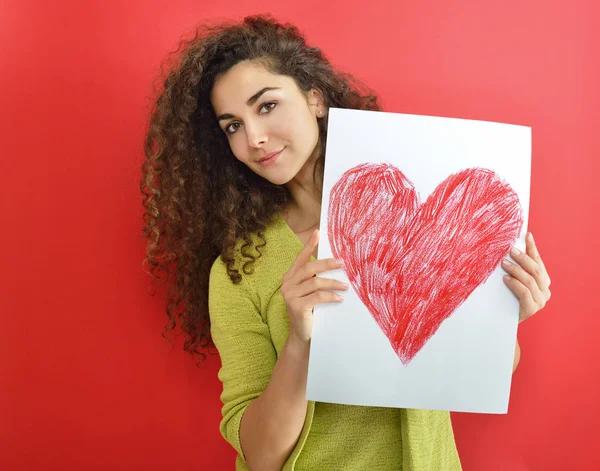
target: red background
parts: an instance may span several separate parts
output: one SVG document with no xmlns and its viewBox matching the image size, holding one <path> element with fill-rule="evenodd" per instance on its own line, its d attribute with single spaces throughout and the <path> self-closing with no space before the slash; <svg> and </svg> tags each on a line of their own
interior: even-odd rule
<svg viewBox="0 0 600 471">
<path fill-rule="evenodd" d="M 530 226 L 553 280 L 553 298 L 546 309 L 521 326 L 519 334 L 523 355 L 513 381 L 509 415 L 453 414 L 456 437 L 465 470 L 599 470 L 600 407 L 600 318 L 597 307 L 600 215 L 598 126 L 600 115 L 598 83 L 600 12 L 596 1 L 464 1 L 376 2 L 273 1 L 256 0 L 251 10 L 231 2 L 181 1 L 0 1 L 0 140 L 2 144 L 0 193 L 2 265 L 0 289 L 0 470 L 52 469 L 71 470 L 140 469 L 233 469 L 234 452 L 218 433 L 220 414 L 219 356 L 213 355 L 199 369 L 182 348 L 182 337 L 175 337 L 173 348 L 159 336 L 165 324 L 164 289 L 154 298 L 147 295 L 150 278 L 142 271 L 141 202 L 138 186 L 143 137 L 150 104 L 151 84 L 165 55 L 176 48 L 179 36 L 205 18 L 236 18 L 263 11 L 298 24 L 310 42 L 321 47 L 336 66 L 352 73 L 379 92 L 387 111 L 477 119 L 528 125 L 533 129 L 533 151 Z"/>
</svg>

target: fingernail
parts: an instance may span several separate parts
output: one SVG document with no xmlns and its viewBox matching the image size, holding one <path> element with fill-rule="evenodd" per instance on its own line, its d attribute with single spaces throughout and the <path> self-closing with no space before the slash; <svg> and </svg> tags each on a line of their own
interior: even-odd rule
<svg viewBox="0 0 600 471">
<path fill-rule="evenodd" d="M 505 259 L 502 262 L 502 264 L 506 266 L 510 266 L 512 264 L 509 260 Z"/>
<path fill-rule="evenodd" d="M 506 276 L 503 276 L 503 279 L 506 281 L 508 281 L 512 278 L 508 275 L 504 275 Z"/>
<path fill-rule="evenodd" d="M 349 284 L 343 283 L 342 284 L 342 285 L 344 289 L 348 289 L 350 287 Z"/>
<path fill-rule="evenodd" d="M 529 236 L 531 241 L 534 242 L 534 239 L 532 234 L 530 231 Z"/>
<path fill-rule="evenodd" d="M 336 265 L 341 267 L 344 266 L 344 261 L 341 259 L 336 259 L 335 263 Z"/>
<path fill-rule="evenodd" d="M 336 300 L 338 301 L 342 301 L 344 298 L 342 296 L 338 295 L 336 295 Z"/>
<path fill-rule="evenodd" d="M 517 256 L 521 254 L 520 250 L 515 247 L 511 250 L 511 254 L 515 256 Z"/>
</svg>

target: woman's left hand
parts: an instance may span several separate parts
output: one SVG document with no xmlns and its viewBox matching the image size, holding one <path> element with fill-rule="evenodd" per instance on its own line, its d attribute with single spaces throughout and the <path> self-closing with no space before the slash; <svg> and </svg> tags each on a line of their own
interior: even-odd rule
<svg viewBox="0 0 600 471">
<path fill-rule="evenodd" d="M 519 318 L 519 323 L 530 317 L 543 308 L 551 297 L 550 286 L 551 281 L 544 264 L 535 245 L 532 234 L 530 232 L 526 238 L 526 253 L 520 252 L 516 247 L 510 252 L 511 256 L 517 263 L 512 262 L 505 259 L 502 263 L 502 267 L 509 274 L 504 276 L 504 282 L 517 297 L 520 305 Z"/>
</svg>

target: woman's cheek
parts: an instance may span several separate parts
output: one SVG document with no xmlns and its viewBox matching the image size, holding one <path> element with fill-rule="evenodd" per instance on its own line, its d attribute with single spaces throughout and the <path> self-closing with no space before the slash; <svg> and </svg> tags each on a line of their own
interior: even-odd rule
<svg viewBox="0 0 600 471">
<path fill-rule="evenodd" d="M 229 142 L 231 150 L 235 157 L 245 164 L 247 159 L 246 152 L 242 144 L 242 139 L 238 136 L 234 135 L 230 138 Z"/>
</svg>

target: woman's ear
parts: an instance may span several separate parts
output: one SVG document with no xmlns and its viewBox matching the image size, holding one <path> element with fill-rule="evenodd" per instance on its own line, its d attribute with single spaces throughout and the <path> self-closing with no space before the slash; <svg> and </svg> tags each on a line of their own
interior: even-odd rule
<svg viewBox="0 0 600 471">
<path fill-rule="evenodd" d="M 325 116 L 327 111 L 323 97 L 322 93 L 316 88 L 312 88 L 309 93 L 309 104 L 315 113 L 316 117 L 321 118 Z"/>
</svg>

